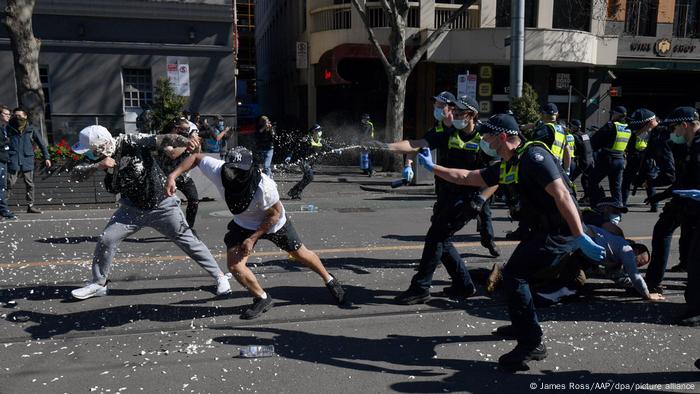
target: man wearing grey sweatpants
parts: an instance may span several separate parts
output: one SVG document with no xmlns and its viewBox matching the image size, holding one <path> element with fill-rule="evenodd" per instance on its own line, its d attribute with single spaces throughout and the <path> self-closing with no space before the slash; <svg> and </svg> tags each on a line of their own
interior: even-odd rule
<svg viewBox="0 0 700 394">
<path fill-rule="evenodd" d="M 151 227 L 170 239 L 214 278 L 217 284 L 217 296 L 230 293 L 230 284 L 205 244 L 196 237 L 188 225 L 177 197 L 166 197 L 164 190 L 166 177 L 151 153 L 156 150 L 163 150 L 165 154 L 178 154 L 177 150 L 192 149 L 198 145 L 198 141 L 175 135 L 122 135 L 114 139 L 106 128 L 99 126 L 90 126 L 80 131 L 80 141 L 72 147 L 76 153 L 83 154 L 90 162 L 81 163 L 73 169 L 72 176 L 77 181 L 84 179 L 99 170 L 107 171 L 104 182 L 108 191 L 121 194 L 120 207 L 112 216 L 99 239 L 94 253 L 91 283 L 70 292 L 74 298 L 83 299 L 107 295 L 107 282 L 113 258 L 121 241 L 144 227 Z"/>
</svg>

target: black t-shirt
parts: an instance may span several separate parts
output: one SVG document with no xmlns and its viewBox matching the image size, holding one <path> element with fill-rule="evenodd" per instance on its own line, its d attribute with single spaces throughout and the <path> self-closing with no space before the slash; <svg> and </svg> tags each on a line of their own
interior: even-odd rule
<svg viewBox="0 0 700 394">
<path fill-rule="evenodd" d="M 568 182 L 558 162 L 549 151 L 540 146 L 530 146 L 518 157 L 512 158 L 506 165 L 506 169 L 510 170 L 514 165 L 518 165 L 518 181 L 516 185 L 520 198 L 522 220 L 536 231 L 543 231 L 551 234 L 570 235 L 568 226 L 559 212 L 552 196 L 546 192 L 545 187 L 557 179 L 563 178 L 566 186 Z M 500 162 L 483 169 L 479 172 L 487 185 L 491 186 L 499 184 L 500 168 Z M 573 195 L 569 187 L 569 193 Z"/>
<path fill-rule="evenodd" d="M 547 126 L 544 122 L 538 121 L 535 126 L 530 136 L 530 140 L 535 141 L 540 141 L 544 143 L 548 146 L 551 147 L 554 142 L 555 137 L 554 132 L 551 127 Z"/>
<path fill-rule="evenodd" d="M 440 153 L 441 165 L 450 168 L 474 170 L 484 167 L 488 162 L 480 148 L 476 130 L 469 134 L 458 130 L 453 127 L 445 128 L 443 132 L 437 132 L 433 129 L 424 135 L 424 139 L 428 142 L 430 149 L 439 149 Z M 442 183 L 440 187 L 445 186 L 444 188 L 453 192 L 464 193 L 474 193 L 479 191 L 478 187 L 459 185 L 451 183 Z M 464 144 L 463 148 L 456 147 L 457 143 Z M 452 138 L 454 144 L 449 144 Z"/>
</svg>

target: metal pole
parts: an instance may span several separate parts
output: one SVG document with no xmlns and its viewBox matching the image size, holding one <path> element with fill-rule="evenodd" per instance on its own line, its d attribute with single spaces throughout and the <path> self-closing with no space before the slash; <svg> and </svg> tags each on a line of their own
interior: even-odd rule
<svg viewBox="0 0 700 394">
<path fill-rule="evenodd" d="M 525 0 L 512 0 L 511 7 L 511 62 L 510 85 L 510 98 L 518 98 L 522 97 L 523 78 L 524 46 L 525 36 L 524 22 Z"/>
<path fill-rule="evenodd" d="M 572 85 L 569 84 L 568 89 L 568 100 L 567 119 L 567 124 L 570 123 L 571 117 L 571 105 L 572 89 Z"/>
</svg>

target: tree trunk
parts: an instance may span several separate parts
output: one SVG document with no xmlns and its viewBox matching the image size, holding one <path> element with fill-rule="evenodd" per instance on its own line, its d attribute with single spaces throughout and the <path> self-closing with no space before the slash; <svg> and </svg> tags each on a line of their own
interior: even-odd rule
<svg viewBox="0 0 700 394">
<path fill-rule="evenodd" d="M 404 111 L 407 81 L 409 76 L 409 72 L 405 72 L 388 76 L 389 81 L 388 88 L 385 139 L 388 142 L 394 142 L 403 140 L 404 118 Z M 384 171 L 394 171 L 401 172 L 403 164 L 393 153 L 385 156 L 384 165 Z"/>
<path fill-rule="evenodd" d="M 3 21 L 9 36 L 14 62 L 14 68 L 18 102 L 28 113 L 30 122 L 41 130 L 44 140 L 48 142 L 46 133 L 44 105 L 44 96 L 41 83 L 38 64 L 41 42 L 33 36 L 32 21 L 32 15 L 36 0 L 7 0 L 6 16 Z"/>
</svg>

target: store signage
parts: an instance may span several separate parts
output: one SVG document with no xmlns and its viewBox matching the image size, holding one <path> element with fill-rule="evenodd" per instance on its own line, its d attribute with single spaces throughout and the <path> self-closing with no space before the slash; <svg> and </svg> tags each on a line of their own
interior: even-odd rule
<svg viewBox="0 0 700 394">
<path fill-rule="evenodd" d="M 568 73 L 557 73 L 556 76 L 556 89 L 562 90 L 567 89 L 571 83 L 571 75 Z"/>
<path fill-rule="evenodd" d="M 630 42 L 630 50 L 634 52 L 649 52 L 651 49 L 652 45 L 653 44 L 649 43 L 632 42 L 631 44 Z"/>
<path fill-rule="evenodd" d="M 655 52 L 657 56 L 663 57 L 667 56 L 671 53 L 672 47 L 670 40 L 664 38 L 657 41 L 656 42 L 654 46 L 654 52 Z"/>
</svg>

